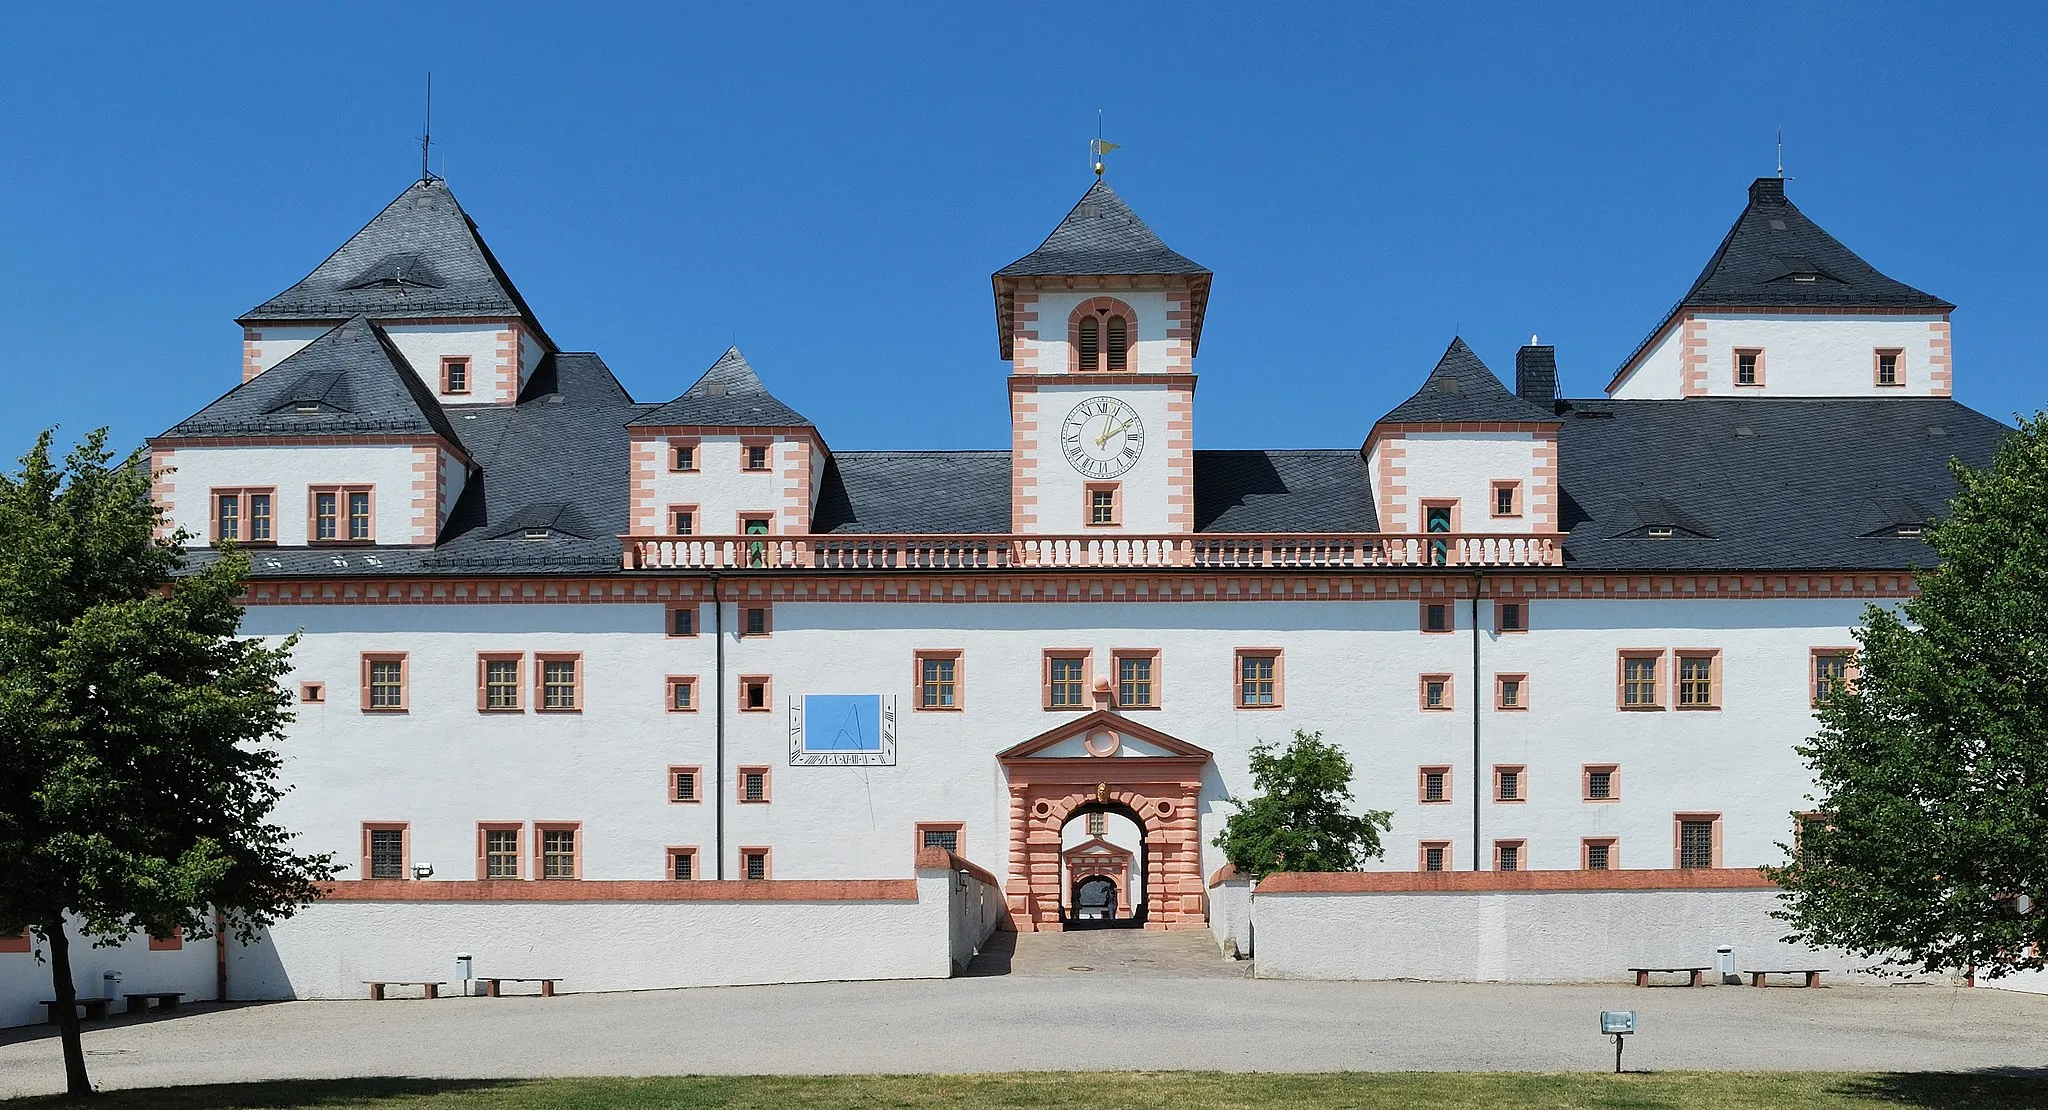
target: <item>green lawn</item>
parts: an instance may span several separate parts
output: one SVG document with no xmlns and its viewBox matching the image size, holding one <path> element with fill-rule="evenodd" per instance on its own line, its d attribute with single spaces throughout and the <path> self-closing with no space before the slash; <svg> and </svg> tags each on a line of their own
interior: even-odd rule
<svg viewBox="0 0 2048 1110">
<path fill-rule="evenodd" d="M 1038 1073 L 976 1076 L 712 1077 L 517 1080 L 513 1081 L 381 1079 L 303 1081 L 114 1091 L 92 1102 L 96 1107 L 165 1110 L 292 1108 L 352 1110 L 466 1110 L 489 1107 L 554 1110 L 728 1107 L 761 1110 L 790 1108 L 952 1110 L 1071 1108 L 1080 1110 L 1311 1110 L 1315 1108 L 1465 1110 L 1499 1107 L 1676 1110 L 1735 1108 L 1822 1110 L 1837 1108 L 2048 1108 L 2048 1078 L 1973 1074 L 1695 1073 L 1654 1074 L 1374 1073 L 1300 1075 L 1200 1073 Z M 9 1110 L 69 1105 L 57 1097 L 0 1101 Z"/>
</svg>

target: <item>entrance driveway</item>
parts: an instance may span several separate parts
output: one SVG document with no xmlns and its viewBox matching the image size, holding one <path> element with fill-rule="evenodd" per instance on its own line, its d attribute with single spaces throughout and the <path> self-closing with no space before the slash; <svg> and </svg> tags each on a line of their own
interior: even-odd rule
<svg viewBox="0 0 2048 1110">
<path fill-rule="evenodd" d="M 292 1003 L 196 1008 L 177 1016 L 108 1023 L 85 1034 L 95 1078 L 103 1087 L 358 1076 L 503 1077 L 600 1074 L 930 1072 L 1097 1069 L 1348 1070 L 1601 1070 L 1612 1067 L 1611 1043 L 1597 1035 L 1600 1009 L 1638 1010 L 1641 1030 L 1627 1048 L 1630 1068 L 1928 1070 L 2048 1066 L 2048 998 L 1984 989 L 1914 986 L 1787 989 L 1288 982 L 1234 977 L 1242 965 L 1221 965 L 1226 977 L 1161 974 L 1159 949 L 1116 946 L 1163 935 L 1104 930 L 1059 938 L 1095 948 L 1078 964 L 1124 971 L 1066 972 L 1069 948 L 1019 946 L 1015 974 L 932 981 L 815 984 L 524 998 Z M 61 1090 L 58 1045 L 36 1029 L 0 1032 L 0 1096 Z"/>
</svg>

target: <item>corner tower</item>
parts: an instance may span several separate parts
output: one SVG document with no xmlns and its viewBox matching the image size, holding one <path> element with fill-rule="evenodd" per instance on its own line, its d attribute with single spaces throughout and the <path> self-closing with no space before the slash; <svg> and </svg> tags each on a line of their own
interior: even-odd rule
<svg viewBox="0 0 2048 1110">
<path fill-rule="evenodd" d="M 1173 534 L 1194 529 L 1193 426 L 1194 368 L 1212 276 L 1208 269 L 1168 248 L 1110 187 L 1098 179 L 1038 248 L 992 275 L 1001 355 L 1014 366 L 1009 380 L 1012 421 L 1012 532 L 1023 534 Z"/>
</svg>

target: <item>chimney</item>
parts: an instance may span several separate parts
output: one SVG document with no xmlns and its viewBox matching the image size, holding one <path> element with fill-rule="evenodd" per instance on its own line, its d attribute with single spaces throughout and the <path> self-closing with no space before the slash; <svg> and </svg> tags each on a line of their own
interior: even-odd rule
<svg viewBox="0 0 2048 1110">
<path fill-rule="evenodd" d="M 1516 355 L 1515 393 L 1521 398 L 1538 405 L 1548 407 L 1555 402 L 1557 395 L 1557 373 L 1554 345 L 1537 345 L 1536 336 L 1532 335 L 1530 343 L 1520 348 Z"/>
<path fill-rule="evenodd" d="M 1755 180 L 1749 190 L 1749 197 L 1752 205 L 1766 204 L 1779 205 L 1786 202 L 1785 179 L 1778 177 L 1762 177 Z"/>
</svg>

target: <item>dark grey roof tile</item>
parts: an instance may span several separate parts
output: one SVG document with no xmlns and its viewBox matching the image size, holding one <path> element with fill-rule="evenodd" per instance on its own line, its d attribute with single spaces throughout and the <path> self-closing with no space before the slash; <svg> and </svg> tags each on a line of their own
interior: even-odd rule
<svg viewBox="0 0 2048 1110">
<path fill-rule="evenodd" d="M 1417 392 L 1381 418 L 1378 424 L 1447 423 L 1531 423 L 1556 421 L 1555 412 L 1522 399 L 1511 392 L 1459 337 L 1454 339 Z"/>
<path fill-rule="evenodd" d="M 1056 228 L 1036 249 L 995 273 L 999 277 L 1093 275 L 1208 275 L 1210 270 L 1168 248 L 1110 187 L 1098 179 Z"/>
<path fill-rule="evenodd" d="M 730 348 L 681 396 L 634 421 L 635 425 L 689 427 L 813 427 L 810 421 L 771 395 L 736 345 Z"/>
</svg>

